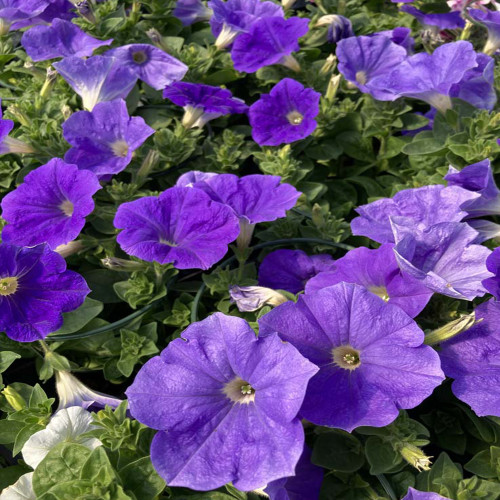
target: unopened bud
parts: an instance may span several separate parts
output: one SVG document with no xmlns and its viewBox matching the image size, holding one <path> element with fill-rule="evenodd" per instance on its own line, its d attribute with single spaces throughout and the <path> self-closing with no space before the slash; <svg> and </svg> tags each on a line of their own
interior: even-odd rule
<svg viewBox="0 0 500 500">
<path fill-rule="evenodd" d="M 16 104 L 12 104 L 7 107 L 7 111 L 22 125 L 25 127 L 29 127 L 31 125 L 31 121 L 28 115 Z"/>
<path fill-rule="evenodd" d="M 5 387 L 2 392 L 2 393 L 11 407 L 15 410 L 18 411 L 25 409 L 27 407 L 27 403 L 20 393 L 14 389 L 10 386 Z"/>
<path fill-rule="evenodd" d="M 44 98 L 48 97 L 50 95 L 58 74 L 56 70 L 53 68 L 49 66 L 47 69 L 46 75 L 46 79 L 44 83 L 40 92 L 40 96 Z"/>
<path fill-rule="evenodd" d="M 158 163 L 160 155 L 158 151 L 150 149 L 146 155 L 137 173 L 137 179 L 144 179 L 148 177 L 148 176 L 154 169 Z"/>
<path fill-rule="evenodd" d="M 411 465 L 419 471 L 426 470 L 430 470 L 432 464 L 431 461 L 431 457 L 427 456 L 420 448 L 409 443 L 402 443 L 400 447 L 399 446 L 399 451 L 404 459 Z"/>
<path fill-rule="evenodd" d="M 337 58 L 334 54 L 330 54 L 327 58 L 325 62 L 320 70 L 320 73 L 325 75 L 330 73 L 335 69 L 337 62 Z"/>
<path fill-rule="evenodd" d="M 471 328 L 474 324 L 479 323 L 482 319 L 476 321 L 474 312 L 468 315 L 465 315 L 457 319 L 452 321 L 441 327 L 426 334 L 424 343 L 428 345 L 435 345 L 450 339 L 455 336 Z"/>
<path fill-rule="evenodd" d="M 67 120 L 72 114 L 72 110 L 70 106 L 66 104 L 64 104 L 61 108 L 61 112 L 64 119 L 65 120 Z"/>
<path fill-rule="evenodd" d="M 236 304 L 240 312 L 248 312 L 255 311 L 266 305 L 269 305 L 275 307 L 289 300 L 284 294 L 270 288 L 257 286 L 245 286 L 241 287 L 236 285 L 230 287 L 229 292 L 232 302 Z"/>
<path fill-rule="evenodd" d="M 315 203 L 312 208 L 312 221 L 315 226 L 319 228 L 323 227 L 325 223 L 324 215 L 323 215 L 321 207 L 319 204 Z"/>
<path fill-rule="evenodd" d="M 76 6 L 79 14 L 84 18 L 91 23 L 95 24 L 96 22 L 96 18 L 92 9 L 88 1 L 81 1 L 76 4 Z"/>
<path fill-rule="evenodd" d="M 163 50 L 166 51 L 166 46 L 163 40 L 163 38 L 159 31 L 155 28 L 151 28 L 146 31 L 146 34 L 154 45 Z"/>
<path fill-rule="evenodd" d="M 340 75 L 332 75 L 332 76 L 329 81 L 325 95 L 325 98 L 330 101 L 334 100 L 336 96 L 342 77 L 342 75 L 338 74 Z"/>
<path fill-rule="evenodd" d="M 70 242 L 66 244 L 60 245 L 54 249 L 55 251 L 60 254 L 64 259 L 70 256 L 79 252 L 84 249 L 84 243 L 80 240 L 76 240 Z"/>
<path fill-rule="evenodd" d="M 141 271 L 145 270 L 148 266 L 144 263 L 113 257 L 108 257 L 101 260 L 101 264 L 105 267 L 111 270 L 116 271 L 121 271 L 130 272 Z"/>
</svg>

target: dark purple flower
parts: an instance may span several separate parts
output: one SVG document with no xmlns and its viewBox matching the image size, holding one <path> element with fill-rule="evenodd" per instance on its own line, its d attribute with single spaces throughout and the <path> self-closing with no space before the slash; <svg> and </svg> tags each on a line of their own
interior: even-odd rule
<svg viewBox="0 0 500 500">
<path fill-rule="evenodd" d="M 84 108 L 91 111 L 97 103 L 121 98 L 125 99 L 134 86 L 137 80 L 136 75 L 119 61 L 111 57 L 97 56 L 92 56 L 85 60 L 74 56 L 67 57 L 60 61 L 53 64 L 56 69 L 77 94 L 81 96 Z"/>
<path fill-rule="evenodd" d="M 448 174 L 444 177 L 450 186 L 458 186 L 470 192 L 481 195 L 464 202 L 460 207 L 467 213 L 469 217 L 473 217 L 489 215 L 500 215 L 500 191 L 496 185 L 491 167 L 490 160 L 486 159 L 483 161 L 467 166 L 460 171 L 451 166 L 449 167 Z"/>
<path fill-rule="evenodd" d="M 379 86 L 375 85 L 379 79 L 386 77 L 388 73 L 399 65 L 407 56 L 407 52 L 405 48 L 393 42 L 387 36 L 361 36 L 357 37 L 351 37 L 340 41 L 337 46 L 336 53 L 338 60 L 338 68 L 345 78 L 357 86 L 362 92 L 371 94 L 376 100 L 395 100 L 397 96 Z"/>
<path fill-rule="evenodd" d="M 476 321 L 480 320 L 469 329 L 450 340 L 442 344 L 440 353 L 443 369 L 447 376 L 455 379 L 452 385 L 453 393 L 460 399 L 470 405 L 475 413 L 479 416 L 495 415 L 500 417 L 500 367 L 498 361 L 500 354 L 500 331 L 498 327 L 500 320 L 500 303 L 493 299 L 478 306 L 475 311 Z"/>
<path fill-rule="evenodd" d="M 185 113 L 182 122 L 186 128 L 197 127 L 202 127 L 209 121 L 224 115 L 232 114 L 247 113 L 248 106 L 240 99 L 233 97 L 230 90 L 217 87 L 201 84 L 182 82 L 176 82 L 165 88 L 163 93 L 163 97 L 168 99 L 175 104 L 184 108 Z"/>
<path fill-rule="evenodd" d="M 487 258 L 486 263 L 487 268 L 494 276 L 483 280 L 482 284 L 487 291 L 495 297 L 500 300 L 500 248 L 496 248 Z"/>
<path fill-rule="evenodd" d="M 77 273 L 66 270 L 66 261 L 46 245 L 25 248 L 3 243 L 0 246 L 0 331 L 4 331 L 12 339 L 21 342 L 31 342 L 45 338 L 48 334 L 59 329 L 63 323 L 62 313 L 77 309 L 90 291 L 84 279 Z"/>
<path fill-rule="evenodd" d="M 460 12 L 455 11 L 444 13 L 425 13 L 414 7 L 404 5 L 400 10 L 413 16 L 425 27 L 435 27 L 441 30 L 448 29 L 461 29 L 465 27 L 465 21 L 462 17 Z"/>
<path fill-rule="evenodd" d="M 341 428 L 349 432 L 359 426 L 384 426 L 390 424 L 398 415 L 400 409 L 413 408 L 422 402 L 444 378 L 440 366 L 438 354 L 431 347 L 423 345 L 424 333 L 410 317 L 400 308 L 387 303 L 361 286 L 349 283 L 341 283 L 313 293 L 299 296 L 298 303 L 287 302 L 259 318 L 260 336 L 276 332 L 283 340 L 292 344 L 307 358 L 321 369 L 310 381 L 300 413 L 302 417 L 316 424 Z"/>
<path fill-rule="evenodd" d="M 1 203 L 2 211 L 2 216 L 8 223 L 4 228 L 2 234 L 3 241 L 20 246 L 32 246 L 42 243 L 46 243 L 53 249 L 75 239 L 80 233 L 85 224 L 85 217 L 93 211 L 94 205 L 92 197 L 101 187 L 96 176 L 92 172 L 79 170 L 77 166 L 69 164 L 58 158 L 54 158 L 44 165 L 29 173 L 24 179 L 23 183 L 4 197 Z"/>
<path fill-rule="evenodd" d="M 119 206 L 114 221 L 115 228 L 124 229 L 117 237 L 117 241 L 126 253 L 147 261 L 156 261 L 162 264 L 172 262 L 177 269 L 188 269 L 192 268 L 207 269 L 220 260 L 227 252 L 228 244 L 237 238 L 239 231 L 238 221 L 231 209 L 219 203 L 214 202 L 204 193 L 197 189 L 174 187 L 164 191 L 159 197 L 149 196 Z"/>
<path fill-rule="evenodd" d="M 469 103 L 478 108 L 491 111 L 494 107 L 497 101 L 496 92 L 494 86 L 494 60 L 486 54 L 478 53 L 476 57 L 477 67 L 468 70 L 461 81 L 451 87 L 450 96 L 459 98 Z"/>
<path fill-rule="evenodd" d="M 231 53 L 235 70 L 252 73 L 263 67 L 275 64 L 282 64 L 295 71 L 301 69 L 292 54 L 300 49 L 298 40 L 308 32 L 308 19 L 293 17 L 286 19 L 279 17 L 265 17 L 258 20 L 251 25 L 249 32 L 240 34 L 235 40 Z"/>
<path fill-rule="evenodd" d="M 386 76 L 378 79 L 374 84 L 381 91 L 388 91 L 398 97 L 410 97 L 423 100 L 443 113 L 452 107 L 450 96 L 453 86 L 462 81 L 468 70 L 477 66 L 477 56 L 470 42 L 464 41 L 459 41 L 442 45 L 434 50 L 433 54 L 419 53 L 405 59 Z"/>
<path fill-rule="evenodd" d="M 270 1 L 252 0 L 210 0 L 207 5 L 213 10 L 213 15 L 210 19 L 210 24 L 214 35 L 216 39 L 215 45 L 221 49 L 230 46 L 240 33 L 247 33 L 252 25 L 258 20 L 265 17 L 277 17 L 284 18 L 284 13 L 282 7 Z"/>
<path fill-rule="evenodd" d="M 74 24 L 70 22 L 59 19 L 55 19 L 50 26 L 43 25 L 33 27 L 24 33 L 21 42 L 28 55 L 35 61 L 40 61 L 62 57 L 73 56 L 83 57 L 86 56 L 91 56 L 94 50 L 99 47 L 112 44 L 112 39 L 101 41 L 87 34 Z"/>
<path fill-rule="evenodd" d="M 217 173 L 197 171 L 188 171 L 180 176 L 177 181 L 176 184 L 177 187 L 193 187 L 196 182 L 204 181 L 205 180 L 218 175 Z"/>
<path fill-rule="evenodd" d="M 411 487 L 410 486 L 407 493 L 402 500 L 451 500 L 446 497 L 444 497 L 436 493 L 432 492 L 425 492 L 419 491 Z"/>
<path fill-rule="evenodd" d="M 355 37 L 351 21 L 346 17 L 336 14 L 331 14 L 320 17 L 315 26 L 328 26 L 327 37 L 327 41 L 330 43 L 337 43 L 344 38 Z"/>
<path fill-rule="evenodd" d="M 208 21 L 212 15 L 212 10 L 206 7 L 201 0 L 177 0 L 175 9 L 172 14 L 181 21 L 184 26 L 188 26 L 197 22 L 204 21 Z"/>
<path fill-rule="evenodd" d="M 438 293 L 463 300 L 472 300 L 485 294 L 486 290 L 481 283 L 484 279 L 491 277 L 491 273 L 487 270 L 486 260 L 492 252 L 485 247 L 474 243 L 477 239 L 478 233 L 467 224 L 456 222 L 442 222 L 420 230 L 413 221 L 395 217 L 392 221 L 396 245 L 394 250 L 400 269 L 419 280 L 422 284 Z"/>
<path fill-rule="evenodd" d="M 488 31 L 488 38 L 483 50 L 484 53 L 491 55 L 495 53 L 500 47 L 500 12 L 487 9 L 471 9 L 467 12 L 474 20 L 484 25 Z"/>
<path fill-rule="evenodd" d="M 295 475 L 290 477 L 276 480 L 267 485 L 264 491 L 269 497 L 270 500 L 310 500 L 319 498 L 323 477 L 323 469 L 311 463 L 311 451 L 306 445 L 295 470 Z"/>
<path fill-rule="evenodd" d="M 413 53 L 415 42 L 411 34 L 411 29 L 404 27 L 396 27 L 395 29 L 377 32 L 369 36 L 384 36 L 390 39 L 394 43 L 405 48 L 408 54 Z"/>
<path fill-rule="evenodd" d="M 309 379 L 317 372 L 317 367 L 305 359 L 291 344 L 283 343 L 277 335 L 257 338 L 251 328 L 243 319 L 215 313 L 204 320 L 190 325 L 183 333 L 181 338 L 173 340 L 161 354 L 148 361 L 141 369 L 131 387 L 126 391 L 132 415 L 142 423 L 160 431 L 155 435 L 151 448 L 151 459 L 158 473 L 172 486 L 183 486 L 198 490 L 211 490 L 230 482 L 237 488 L 245 491 L 259 488 L 276 479 L 292 475 L 304 447 L 304 432 L 297 414 L 302 403 Z"/>
<path fill-rule="evenodd" d="M 334 259 L 331 256 L 324 254 L 308 256 L 304 251 L 284 249 L 272 252 L 263 259 L 259 269 L 259 285 L 275 289 L 281 289 L 295 294 L 303 290 L 307 281 L 322 271 L 329 271 L 335 267 Z"/>
<path fill-rule="evenodd" d="M 362 247 L 350 251 L 343 257 L 335 261 L 335 268 L 330 271 L 321 272 L 307 282 L 305 290 L 308 294 L 341 282 L 354 283 L 359 284 L 391 304 L 397 305 L 411 317 L 415 317 L 421 312 L 432 296 L 432 292 L 414 278 L 400 271 L 394 253 L 394 245 L 387 243 L 374 250 Z"/>
<path fill-rule="evenodd" d="M 275 146 L 300 140 L 310 135 L 315 129 L 317 125 L 315 118 L 319 112 L 319 102 L 321 94 L 309 88 L 305 88 L 301 83 L 286 77 L 273 87 L 269 94 L 261 94 L 259 99 L 249 107 L 249 120 L 252 127 L 252 137 L 260 146 L 269 145 Z"/>
<path fill-rule="evenodd" d="M 140 147 L 147 138 L 154 133 L 154 129 L 148 126 L 141 117 L 129 117 L 125 102 L 122 99 L 108 102 L 102 102 L 96 105 L 92 111 L 80 111 L 73 114 L 63 124 L 63 134 L 66 141 L 72 145 L 65 155 L 65 161 L 75 164 L 81 169 L 90 170 L 99 177 L 118 173 L 125 169 L 131 160 L 133 151 Z"/>
<path fill-rule="evenodd" d="M 131 70 L 135 76 L 157 90 L 161 90 L 172 83 L 181 80 L 189 69 L 185 64 L 158 48 L 148 44 L 131 44 L 107 51 L 106 56 L 113 57 L 123 65 Z"/>
<path fill-rule="evenodd" d="M 396 216 L 406 217 L 417 223 L 420 228 L 425 228 L 441 222 L 459 222 L 468 214 L 461 207 L 464 202 L 478 197 L 478 195 L 456 186 L 446 187 L 439 185 L 432 185 L 399 191 L 393 198 L 384 198 L 363 206 L 357 207 L 356 212 L 361 216 L 351 220 L 351 227 L 353 234 L 368 237 L 380 243 L 395 242 L 389 218 Z"/>
<path fill-rule="evenodd" d="M 46 9 L 49 4 L 49 0 L 0 0 L 0 35 L 6 35 L 11 28 L 16 29 L 11 25 L 19 21 L 28 21 L 42 13 Z"/>
</svg>

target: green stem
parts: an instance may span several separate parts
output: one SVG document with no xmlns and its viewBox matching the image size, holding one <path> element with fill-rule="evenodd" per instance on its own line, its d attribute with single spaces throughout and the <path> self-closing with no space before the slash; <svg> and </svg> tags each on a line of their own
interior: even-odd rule
<svg viewBox="0 0 500 500">
<path fill-rule="evenodd" d="M 388 494 L 391 500 L 397 500 L 397 498 L 390 484 L 383 474 L 377 474 L 376 476 L 379 481 L 387 494 Z"/>
</svg>

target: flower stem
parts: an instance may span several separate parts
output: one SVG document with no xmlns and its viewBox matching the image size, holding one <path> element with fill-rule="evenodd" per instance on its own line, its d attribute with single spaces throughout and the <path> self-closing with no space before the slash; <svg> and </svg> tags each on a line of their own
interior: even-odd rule
<svg viewBox="0 0 500 500">
<path fill-rule="evenodd" d="M 383 474 L 377 474 L 376 476 L 379 481 L 384 489 L 386 493 L 387 493 L 391 500 L 397 500 L 397 498 L 390 484 Z"/>
</svg>

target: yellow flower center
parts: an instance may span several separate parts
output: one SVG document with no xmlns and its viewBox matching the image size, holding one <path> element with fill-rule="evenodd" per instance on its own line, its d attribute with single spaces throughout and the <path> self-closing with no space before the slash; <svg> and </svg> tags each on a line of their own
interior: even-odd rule
<svg viewBox="0 0 500 500">
<path fill-rule="evenodd" d="M 112 151 L 115 156 L 124 158 L 128 156 L 129 147 L 127 143 L 123 140 L 118 140 L 113 143 L 110 145 Z"/>
<path fill-rule="evenodd" d="M 302 114 L 297 111 L 290 111 L 286 116 L 286 117 L 290 124 L 295 125 L 300 125 L 302 122 L 304 118 Z"/>
<path fill-rule="evenodd" d="M 74 210 L 74 206 L 72 202 L 68 200 L 64 200 L 59 207 L 62 212 L 67 216 L 70 217 L 73 215 Z"/>
<path fill-rule="evenodd" d="M 390 298 L 387 290 L 386 287 L 382 286 L 377 286 L 379 287 L 372 287 L 368 288 L 369 291 L 374 294 L 378 296 L 387 302 Z"/>
<path fill-rule="evenodd" d="M 0 296 L 8 296 L 13 294 L 17 291 L 18 287 L 18 279 L 15 277 L 6 277 L 4 278 L 0 278 Z"/>
<path fill-rule="evenodd" d="M 250 384 L 239 377 L 235 377 L 234 379 L 226 384 L 223 389 L 223 392 L 232 402 L 242 404 L 248 404 L 255 401 L 255 390 Z"/>
<path fill-rule="evenodd" d="M 367 80 L 367 75 L 365 71 L 357 71 L 355 77 L 357 82 L 362 85 L 366 84 Z"/>
<path fill-rule="evenodd" d="M 349 345 L 346 345 L 337 347 L 332 350 L 332 355 L 334 363 L 341 368 L 349 370 L 354 370 L 359 367 L 361 363 L 360 354 L 358 350 Z"/>
</svg>

